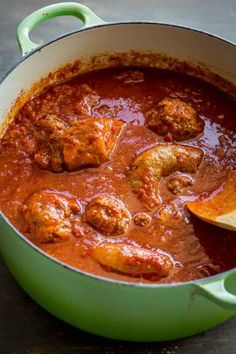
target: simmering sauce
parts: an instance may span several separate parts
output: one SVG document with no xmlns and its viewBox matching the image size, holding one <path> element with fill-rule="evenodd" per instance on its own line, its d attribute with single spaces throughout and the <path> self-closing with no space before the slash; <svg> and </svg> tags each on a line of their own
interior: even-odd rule
<svg viewBox="0 0 236 354">
<path fill-rule="evenodd" d="M 96 275 L 133 282 L 150 282 L 167 283 L 188 281 L 216 274 L 236 266 L 236 238 L 233 232 L 221 229 L 197 219 L 189 213 L 185 205 L 186 201 L 204 198 L 217 191 L 229 170 L 236 169 L 236 125 L 235 121 L 236 103 L 233 99 L 213 86 L 198 79 L 169 71 L 149 68 L 113 68 L 87 73 L 50 87 L 28 101 L 9 125 L 1 140 L 0 149 L 1 168 L 0 173 L 0 208 L 14 226 L 34 243 L 50 255 L 77 268 Z M 44 229 L 47 216 L 57 215 L 50 228 Z M 180 148 L 192 147 L 186 157 L 181 157 Z M 141 176 L 131 174 L 140 165 Z M 189 119 L 190 128 L 181 125 Z M 155 162 L 152 161 L 151 151 L 155 153 Z M 191 158 L 197 163 L 190 167 Z M 53 207 L 44 206 L 51 201 Z M 167 155 L 167 147 L 173 156 Z M 170 163 L 169 158 L 178 160 Z"/>
</svg>

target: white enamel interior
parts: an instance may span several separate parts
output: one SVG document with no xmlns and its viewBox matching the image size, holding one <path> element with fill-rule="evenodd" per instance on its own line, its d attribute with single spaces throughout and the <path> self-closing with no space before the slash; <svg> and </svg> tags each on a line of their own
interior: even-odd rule
<svg viewBox="0 0 236 354">
<path fill-rule="evenodd" d="M 22 90 L 26 90 L 30 88 L 32 84 L 56 69 L 61 66 L 85 56 L 91 57 L 99 53 L 111 51 L 124 53 L 133 50 L 150 50 L 155 52 L 162 53 L 180 60 L 196 63 L 200 62 L 208 66 L 214 72 L 232 83 L 236 85 L 236 47 L 222 40 L 200 32 L 168 25 L 154 24 L 146 24 L 122 23 L 124 24 L 108 25 L 87 29 L 83 31 L 77 32 L 55 41 L 28 57 L 22 62 L 5 78 L 0 87 L 0 123 L 2 123 L 9 109 Z"/>
</svg>

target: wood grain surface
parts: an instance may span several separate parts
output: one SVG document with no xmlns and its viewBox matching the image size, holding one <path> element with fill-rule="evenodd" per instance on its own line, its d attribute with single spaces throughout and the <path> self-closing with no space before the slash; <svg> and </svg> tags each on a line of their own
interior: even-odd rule
<svg viewBox="0 0 236 354">
<path fill-rule="evenodd" d="M 236 354 L 236 317 L 226 322 L 222 325 L 203 334 L 185 339 L 172 342 L 154 343 L 132 343 L 110 340 L 91 335 L 71 327 L 51 316 L 30 299 L 12 278 L 0 258 L 0 354 L 52 354 L 99 353 L 110 354 L 114 353 L 175 354 Z M 210 32 L 236 43 L 236 0 L 87 0 L 80 2 L 90 7 L 99 16 L 107 21 L 137 20 L 158 21 L 165 23 L 173 23 L 192 27 Z M 38 0 L 0 0 L 0 78 L 20 59 L 20 55 L 15 36 L 17 24 L 29 13 L 43 6 L 54 3 L 54 1 Z M 32 32 L 32 39 L 41 44 L 63 34 L 79 28 L 81 24 L 78 20 L 71 17 L 62 18 L 46 22 Z"/>
</svg>

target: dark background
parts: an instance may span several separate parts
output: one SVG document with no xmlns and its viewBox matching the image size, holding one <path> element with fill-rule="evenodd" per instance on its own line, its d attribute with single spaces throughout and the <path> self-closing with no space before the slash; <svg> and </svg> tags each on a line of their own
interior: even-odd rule
<svg viewBox="0 0 236 354">
<path fill-rule="evenodd" d="M 9 273 L 0 258 L 0 354 L 49 354 L 102 353 L 106 354 L 119 353 L 139 353 L 150 354 L 154 353 L 167 354 L 236 354 L 236 317 L 216 328 L 200 335 L 178 341 L 161 343 L 131 343 L 114 341 L 94 336 L 73 328 L 67 325 L 48 314 L 31 300 L 19 287 Z M 166 23 L 173 23 L 192 27 L 210 32 L 236 43 L 236 0 L 89 0 L 79 1 L 88 6 L 99 16 L 106 21 L 135 20 L 158 21 Z M 38 0 L 0 0 L 0 78 L 4 75 L 10 67 L 20 59 L 20 55 L 15 36 L 17 24 L 29 13 L 43 6 L 54 3 L 54 1 Z M 32 39 L 41 44 L 67 32 L 78 29 L 82 24 L 76 19 L 71 17 L 65 17 L 42 24 L 32 32 Z"/>
</svg>

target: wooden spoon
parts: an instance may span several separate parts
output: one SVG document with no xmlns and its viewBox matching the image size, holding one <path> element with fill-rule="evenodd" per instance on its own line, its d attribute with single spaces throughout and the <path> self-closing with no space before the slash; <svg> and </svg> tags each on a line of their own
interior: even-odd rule
<svg viewBox="0 0 236 354">
<path fill-rule="evenodd" d="M 210 223 L 223 228 L 236 231 L 236 169 L 228 172 L 225 180 L 219 189 L 219 192 L 206 200 L 201 201 L 197 201 L 187 202 L 187 206 L 190 211 L 198 217 L 206 222 Z"/>
</svg>

